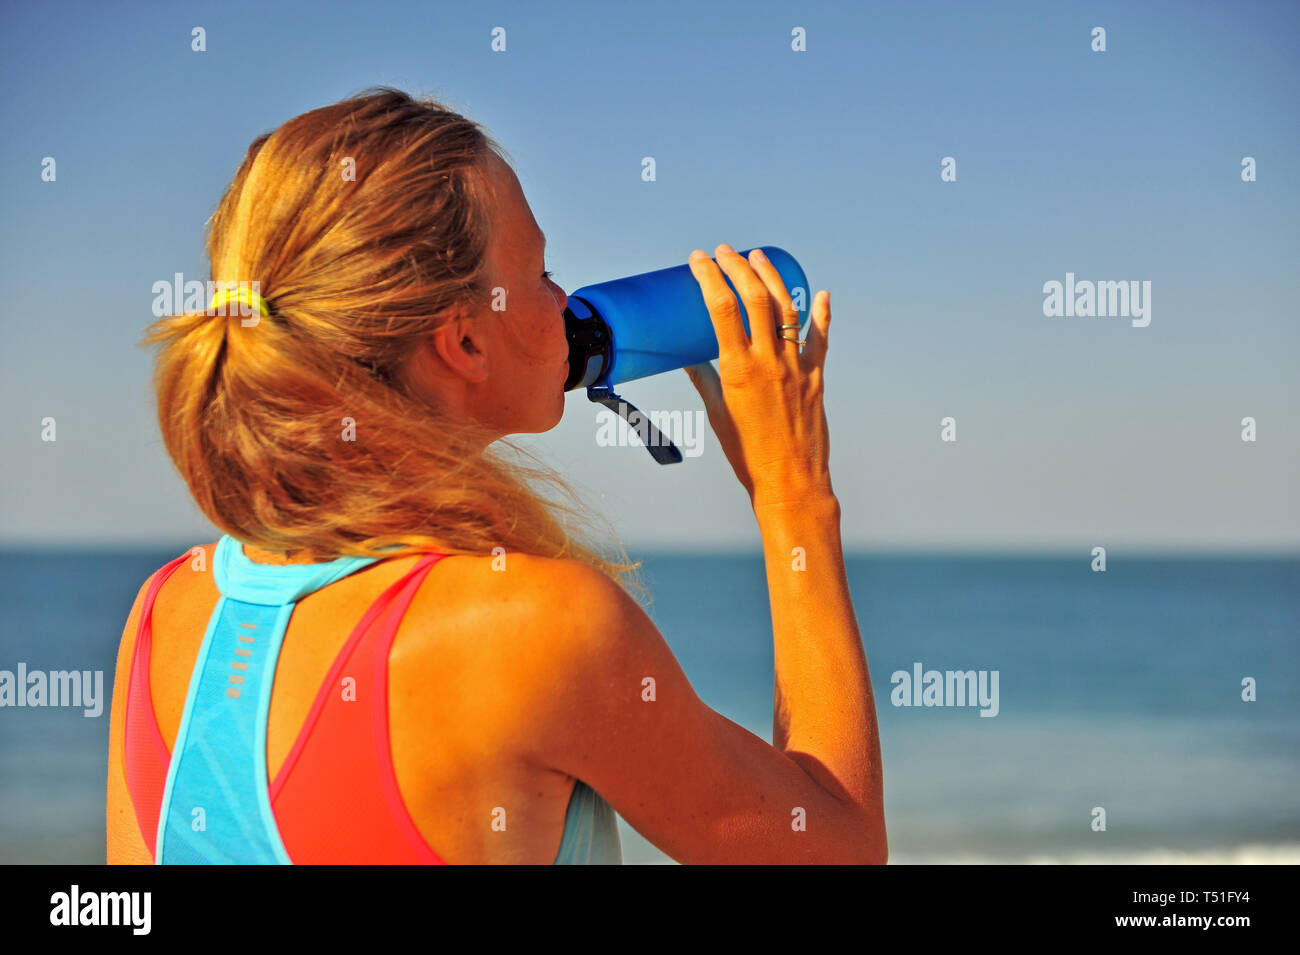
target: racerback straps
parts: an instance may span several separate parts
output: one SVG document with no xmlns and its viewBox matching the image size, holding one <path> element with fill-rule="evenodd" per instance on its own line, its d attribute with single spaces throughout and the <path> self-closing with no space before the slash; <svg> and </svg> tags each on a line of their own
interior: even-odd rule
<svg viewBox="0 0 1300 955">
<path fill-rule="evenodd" d="M 214 579 L 221 596 L 213 612 L 196 661 L 168 771 L 159 816 L 155 861 L 162 864 L 231 863 L 291 864 L 272 815 L 266 757 L 266 732 L 272 685 L 281 644 L 297 600 L 375 562 L 379 558 L 345 557 L 329 562 L 300 565 L 276 565 L 255 563 L 243 553 L 241 542 L 223 534 L 214 552 Z"/>
</svg>

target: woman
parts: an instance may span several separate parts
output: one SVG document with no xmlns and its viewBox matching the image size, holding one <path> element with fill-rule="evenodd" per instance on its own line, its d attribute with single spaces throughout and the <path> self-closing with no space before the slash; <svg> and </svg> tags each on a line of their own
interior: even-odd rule
<svg viewBox="0 0 1300 955">
<path fill-rule="evenodd" d="M 574 532 L 581 508 L 538 493 L 538 484 L 568 492 L 558 476 L 488 447 L 509 434 L 547 431 L 561 419 L 566 375 L 565 294 L 545 272 L 544 239 L 501 148 L 475 123 L 435 104 L 383 89 L 299 116 L 255 142 L 209 225 L 208 249 L 214 282 L 256 282 L 255 291 L 214 296 L 219 306 L 157 321 L 145 344 L 161 343 L 155 378 L 162 438 L 200 508 L 226 535 L 171 562 L 143 584 L 122 634 L 113 699 L 107 809 L 109 862 L 193 861 L 537 863 L 622 861 L 612 810 L 682 863 L 885 862 L 887 855 L 875 706 L 843 565 L 822 398 L 830 294 L 817 294 L 807 345 L 778 332 L 793 306 L 771 263 L 718 246 L 715 262 L 698 249 L 689 260 L 719 335 L 721 376 L 709 363 L 688 370 L 762 530 L 774 630 L 776 711 L 772 746 L 703 704 L 640 604 L 635 565 L 604 555 Z M 733 280 L 753 321 L 750 340 L 722 273 Z"/>
</svg>

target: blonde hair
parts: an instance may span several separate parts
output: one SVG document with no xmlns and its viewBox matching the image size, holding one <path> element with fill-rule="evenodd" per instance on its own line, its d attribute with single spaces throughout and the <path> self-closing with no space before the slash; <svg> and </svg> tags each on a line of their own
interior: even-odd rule
<svg viewBox="0 0 1300 955">
<path fill-rule="evenodd" d="M 505 152 L 477 123 L 435 102 L 383 87 L 299 116 L 255 140 L 208 225 L 207 248 L 213 282 L 255 281 L 271 312 L 252 325 L 203 311 L 165 317 L 150 325 L 141 345 L 159 344 L 154 377 L 160 428 L 166 448 L 202 512 L 221 530 L 247 544 L 287 553 L 309 548 L 317 561 L 345 555 L 384 557 L 427 552 L 485 555 L 510 551 L 581 560 L 607 574 L 641 601 L 647 597 L 637 570 L 602 517 L 606 551 L 597 548 L 587 511 L 562 476 L 507 439 L 490 446 L 475 422 L 453 419 L 406 385 L 400 369 L 453 305 L 481 306 L 490 294 L 485 273 L 490 223 L 484 175 L 490 151 L 506 160 Z M 354 181 L 342 175 L 349 159 L 354 163 Z"/>
</svg>

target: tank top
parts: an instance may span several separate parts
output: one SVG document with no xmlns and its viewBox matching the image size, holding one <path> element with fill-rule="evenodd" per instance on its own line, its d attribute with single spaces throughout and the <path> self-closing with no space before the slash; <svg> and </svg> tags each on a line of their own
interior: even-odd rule
<svg viewBox="0 0 1300 955">
<path fill-rule="evenodd" d="M 276 778 L 269 779 L 266 757 L 267 720 L 278 652 L 297 600 L 379 560 L 355 556 L 311 564 L 274 565 L 255 562 L 244 554 L 242 543 L 224 534 L 213 553 L 213 574 L 220 595 L 198 652 L 173 750 L 168 751 L 155 718 L 149 681 L 153 604 L 162 585 L 191 555 L 186 553 L 165 564 L 153 579 L 142 606 L 127 690 L 124 755 L 127 784 L 144 841 L 156 863 L 436 864 L 443 861 L 415 825 L 397 787 L 388 733 L 387 658 L 402 617 L 426 575 L 444 555 L 426 554 L 368 608 L 335 659 Z M 616 814 L 605 800 L 582 781 L 576 779 L 555 864 L 622 864 Z"/>
</svg>

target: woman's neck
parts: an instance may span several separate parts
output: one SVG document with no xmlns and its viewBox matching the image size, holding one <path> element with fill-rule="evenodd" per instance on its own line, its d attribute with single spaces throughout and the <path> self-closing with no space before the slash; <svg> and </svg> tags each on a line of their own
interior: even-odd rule
<svg viewBox="0 0 1300 955">
<path fill-rule="evenodd" d="M 262 549 L 245 543 L 242 548 L 245 556 L 254 561 L 260 563 L 280 565 L 297 564 L 307 564 L 316 562 L 309 550 L 295 552 L 292 557 L 280 552 Z"/>
</svg>

